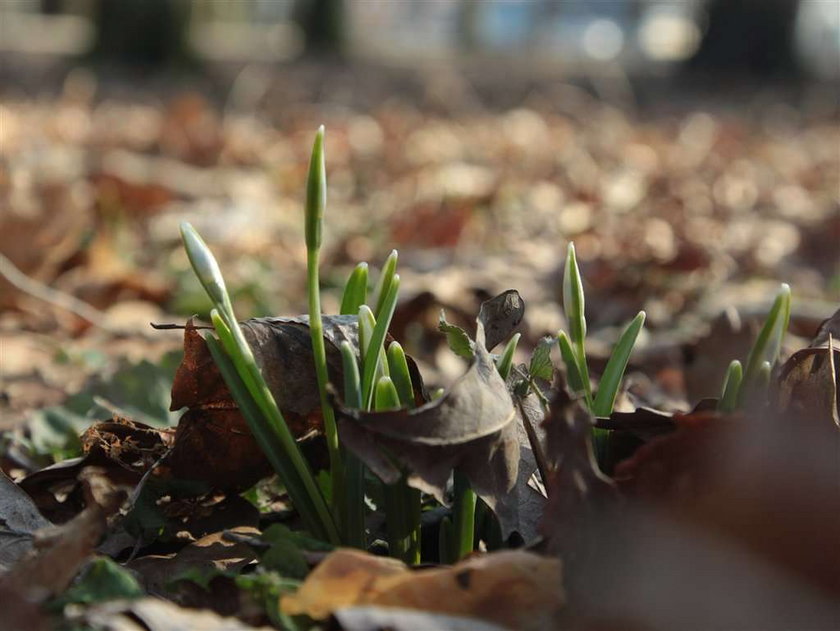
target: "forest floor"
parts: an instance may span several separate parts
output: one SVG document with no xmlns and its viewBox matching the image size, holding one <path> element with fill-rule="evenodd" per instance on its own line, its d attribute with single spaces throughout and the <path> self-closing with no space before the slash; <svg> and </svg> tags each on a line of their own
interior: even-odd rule
<svg viewBox="0 0 840 631">
<path fill-rule="evenodd" d="M 806 346 L 840 302 L 840 131 L 835 109 L 819 90 L 782 103 L 769 97 L 653 100 L 634 101 L 626 85 L 616 84 L 599 97 L 558 79 L 494 99 L 478 84 L 446 72 L 384 87 L 363 75 L 296 83 L 292 71 L 279 78 L 242 71 L 222 98 L 193 90 L 101 87 L 87 71 L 76 70 L 50 98 L 7 93 L 0 103 L 0 141 L 5 161 L 0 180 L 0 422 L 3 471 L 17 482 L 57 460 L 80 454 L 77 436 L 93 422 L 120 415 L 155 427 L 177 425 L 179 412 L 169 412 L 171 382 L 181 358 L 183 331 L 153 330 L 148 323 L 183 323 L 194 313 L 206 319 L 211 305 L 193 276 L 178 234 L 181 221 L 197 228 L 218 258 L 240 318 L 306 313 L 306 260 L 303 207 L 309 152 L 317 125 L 325 124 L 328 197 L 321 262 L 324 313 L 337 313 L 344 281 L 358 260 L 378 270 L 392 248 L 398 249 L 402 291 L 390 332 L 416 360 L 427 386 L 450 386 L 465 370 L 437 330 L 439 313 L 471 332 L 481 302 L 514 287 L 527 303 L 516 360 L 525 362 L 542 337 L 569 327 L 561 303 L 566 244 L 574 241 L 585 291 L 590 367 L 598 375 L 621 328 L 641 309 L 648 315 L 615 410 L 629 413 L 643 405 L 669 413 L 690 411 L 700 399 L 718 396 L 731 359 L 744 360 L 781 282 L 791 285 L 793 297 L 791 320 L 781 357 Z M 256 624 L 270 621 L 251 610 L 215 608 Z M 665 628 L 674 618 L 640 618 L 640 628 Z M 806 564 L 793 560 L 794 573 L 809 575 Z"/>
</svg>

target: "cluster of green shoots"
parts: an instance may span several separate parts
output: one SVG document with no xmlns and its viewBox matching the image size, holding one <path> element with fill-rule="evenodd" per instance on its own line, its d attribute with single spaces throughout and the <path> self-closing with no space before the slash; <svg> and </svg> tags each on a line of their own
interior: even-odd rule
<svg viewBox="0 0 840 631">
<path fill-rule="evenodd" d="M 779 290 L 762 327 L 749 353 L 744 370 L 740 361 L 734 360 L 730 363 L 725 376 L 718 407 L 721 412 L 731 413 L 742 407 L 751 397 L 764 395 L 769 386 L 772 369 L 780 355 L 783 336 L 788 329 L 791 311 L 791 291 L 789 286 L 783 283 Z"/>
<path fill-rule="evenodd" d="M 569 242 L 563 280 L 563 305 L 570 332 L 559 331 L 557 338 L 561 356 L 566 369 L 568 386 L 571 392 L 581 397 L 590 413 L 596 417 L 608 417 L 612 413 L 620 385 L 638 336 L 644 324 L 646 314 L 641 310 L 624 329 L 612 351 L 598 385 L 598 389 L 593 395 L 586 358 L 585 343 L 587 328 L 585 316 L 585 297 L 580 273 L 577 262 L 574 244 Z M 599 463 L 604 463 L 606 456 L 608 430 L 593 429 L 596 457 Z"/>
<path fill-rule="evenodd" d="M 239 325 L 217 261 L 196 231 L 188 223 L 181 226 L 182 237 L 191 265 L 212 302 L 211 319 L 216 335 L 205 334 L 206 344 L 253 435 L 279 477 L 308 531 L 323 541 L 365 549 L 367 543 L 365 524 L 365 467 L 357 457 L 342 447 L 333 408 L 327 396 L 328 375 L 320 298 L 319 264 L 326 191 L 323 126 L 316 134 L 308 173 L 305 212 L 309 323 L 330 464 L 330 483 L 325 490 L 318 484 L 266 382 Z M 369 304 L 368 263 L 358 263 L 345 285 L 339 312 L 358 317 L 359 345 L 358 353 L 346 340 L 340 346 L 343 365 L 343 398 L 347 407 L 369 411 L 414 408 L 416 399 L 406 357 L 398 341 L 384 344 L 399 294 L 398 255 L 394 250 L 384 263 Z M 563 302 L 570 332 L 560 331 L 556 339 L 566 368 L 568 384 L 596 418 L 610 416 L 630 355 L 646 318 L 642 311 L 625 327 L 610 356 L 596 392 L 592 391 L 585 353 L 586 320 L 584 314 L 584 293 L 573 244 L 569 244 L 563 283 Z M 732 411 L 742 403 L 746 392 L 769 380 L 770 367 L 776 360 L 790 313 L 790 289 L 784 285 L 748 358 L 746 372 L 736 360 L 730 365 L 720 403 L 721 410 Z M 410 563 L 420 563 L 421 493 L 402 480 L 384 487 L 384 511 L 390 555 Z M 445 517 L 440 526 L 439 558 L 451 562 L 473 551 L 477 500 L 464 474 L 455 470 L 452 518 Z M 507 380 L 520 334 L 514 334 L 496 360 L 497 370 Z M 596 453 L 603 457 L 607 436 L 606 430 L 595 430 Z"/>
<path fill-rule="evenodd" d="M 278 475 L 308 531 L 323 540 L 364 549 L 367 544 L 365 525 L 365 468 L 359 459 L 341 446 L 333 407 L 327 396 L 328 374 L 320 298 L 319 263 L 324 212 L 326 204 L 326 179 L 324 157 L 324 131 L 321 127 L 316 135 L 308 173 L 305 214 L 309 324 L 330 465 L 328 490 L 319 486 L 264 379 L 237 321 L 219 266 L 206 244 L 188 223 L 180 227 L 189 261 L 213 304 L 211 319 L 216 335 L 205 334 L 206 343 L 252 433 Z M 406 356 L 400 344 L 394 340 L 386 347 L 385 342 L 399 294 L 400 278 L 396 272 L 398 255 L 394 250 L 385 262 L 368 305 L 368 263 L 357 264 L 344 287 L 340 314 L 358 316 L 359 353 L 345 340 L 340 346 L 343 365 L 343 396 L 346 406 L 367 411 L 414 408 L 415 396 Z M 408 486 L 404 477 L 398 483 L 385 486 L 383 495 L 389 553 L 410 563 L 420 563 L 421 492 Z M 464 509 L 456 481 L 456 530 L 469 529 L 470 537 L 461 537 L 455 553 L 459 557 L 473 550 L 472 521 L 457 519 L 457 515 L 474 511 L 476 497 L 472 496 L 472 511 Z"/>
</svg>

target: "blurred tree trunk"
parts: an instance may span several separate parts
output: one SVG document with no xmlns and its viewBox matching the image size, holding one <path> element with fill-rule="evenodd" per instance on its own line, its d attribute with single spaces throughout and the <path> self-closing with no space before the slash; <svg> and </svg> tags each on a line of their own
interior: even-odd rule
<svg viewBox="0 0 840 631">
<path fill-rule="evenodd" d="M 705 74 L 775 76 L 795 74 L 798 70 L 793 44 L 795 20 L 800 0 L 710 0 L 707 11 L 707 28 L 697 52 L 687 63 L 687 70 L 700 72 Z"/>
<path fill-rule="evenodd" d="M 336 55 L 342 55 L 345 50 L 345 8 L 343 0 L 301 0 L 297 6 L 298 22 L 305 34 L 306 48 L 306 53 Z"/>
<path fill-rule="evenodd" d="M 481 2 L 474 0 L 460 0 L 457 15 L 457 29 L 458 47 L 465 52 L 473 52 L 479 47 L 479 21 L 481 9 Z"/>
<path fill-rule="evenodd" d="M 96 41 L 93 52 L 94 57 L 106 61 L 115 61 L 131 65 L 156 66 L 182 61 L 187 58 L 185 38 L 188 15 L 187 4 L 178 0 L 99 0 L 92 14 L 96 25 Z"/>
</svg>

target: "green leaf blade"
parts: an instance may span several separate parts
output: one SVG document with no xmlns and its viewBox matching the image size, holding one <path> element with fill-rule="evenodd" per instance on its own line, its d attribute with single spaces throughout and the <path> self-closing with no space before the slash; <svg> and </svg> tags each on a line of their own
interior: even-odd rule
<svg viewBox="0 0 840 631">
<path fill-rule="evenodd" d="M 357 314 L 360 306 L 366 303 L 367 298 L 368 274 L 368 265 L 365 261 L 356 265 L 345 285 L 340 308 L 340 313 L 344 315 L 353 315 Z"/>
<path fill-rule="evenodd" d="M 645 318 L 645 312 L 641 310 L 625 329 L 615 346 L 602 376 L 596 396 L 593 402 L 592 411 L 596 417 L 606 417 L 611 414 L 621 381 L 637 338 L 644 324 Z"/>
</svg>

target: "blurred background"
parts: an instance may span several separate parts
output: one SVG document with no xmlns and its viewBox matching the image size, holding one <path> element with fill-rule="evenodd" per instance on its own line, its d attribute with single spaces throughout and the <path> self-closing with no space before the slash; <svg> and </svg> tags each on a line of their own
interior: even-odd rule
<svg viewBox="0 0 840 631">
<path fill-rule="evenodd" d="M 220 260 L 241 317 L 300 313 L 306 310 L 302 205 L 308 156 L 316 126 L 326 124 L 329 191 L 322 273 L 327 311 L 336 310 L 342 284 L 357 260 L 377 266 L 398 247 L 404 289 L 393 332 L 421 362 L 430 382 L 446 383 L 464 369 L 434 332 L 441 307 L 454 322 L 470 326 L 480 300 L 514 286 L 528 303 L 523 349 L 565 324 L 559 299 L 565 244 L 574 239 L 586 287 L 593 357 L 604 356 L 619 327 L 643 307 L 648 314 L 635 385 L 650 401 L 684 407 L 701 396 L 715 395 L 727 363 L 750 342 L 746 324 L 762 315 L 782 280 L 794 290 L 793 333 L 807 337 L 840 299 L 840 129 L 840 3 L 836 0 L 688 0 L 677 2 L 634 0 L 401 0 L 3 0 L 0 4 L 0 406 L 6 428 L 34 409 L 57 404 L 120 360 L 153 362 L 180 343 L 178 332 L 152 332 L 148 322 L 178 322 L 209 309 L 179 245 L 178 224 L 189 220 L 206 238 Z M 698 354 L 712 359 L 697 369 Z"/>
</svg>

